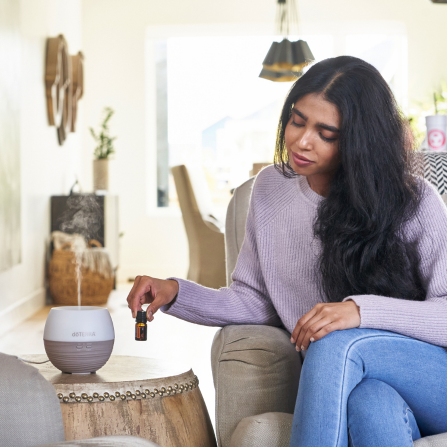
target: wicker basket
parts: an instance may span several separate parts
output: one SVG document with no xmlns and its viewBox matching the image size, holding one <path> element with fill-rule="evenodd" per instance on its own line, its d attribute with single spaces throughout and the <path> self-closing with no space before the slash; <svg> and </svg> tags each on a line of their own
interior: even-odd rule
<svg viewBox="0 0 447 447">
<path fill-rule="evenodd" d="M 78 304 L 78 285 L 76 271 L 75 251 L 70 250 L 71 246 L 68 242 L 59 250 L 54 250 L 52 257 L 49 263 L 49 287 L 51 296 L 54 304 L 61 305 L 74 306 Z M 81 267 L 81 305 L 105 305 L 112 290 L 114 285 L 114 277 L 108 278 L 98 273 Z M 89 241 L 89 247 L 94 246 L 103 247 L 96 239 Z"/>
</svg>

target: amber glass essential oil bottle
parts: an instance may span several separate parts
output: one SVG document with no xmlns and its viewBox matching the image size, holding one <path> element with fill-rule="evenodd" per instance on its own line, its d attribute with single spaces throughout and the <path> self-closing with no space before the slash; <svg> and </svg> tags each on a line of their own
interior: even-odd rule
<svg viewBox="0 0 447 447">
<path fill-rule="evenodd" d="M 137 314 L 135 328 L 135 340 L 140 341 L 146 341 L 147 339 L 147 315 L 145 311 L 137 311 Z"/>
</svg>

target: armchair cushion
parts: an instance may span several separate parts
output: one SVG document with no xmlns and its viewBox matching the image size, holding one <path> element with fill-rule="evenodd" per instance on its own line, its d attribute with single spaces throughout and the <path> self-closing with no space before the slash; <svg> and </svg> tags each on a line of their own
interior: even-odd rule
<svg viewBox="0 0 447 447">
<path fill-rule="evenodd" d="M 413 442 L 414 447 L 447 447 L 447 433 L 437 434 L 439 435 L 428 436 L 415 441 Z"/>
<path fill-rule="evenodd" d="M 277 413 L 267 413 L 242 419 L 239 423 L 231 438 L 230 447 L 257 447 L 261 446 L 270 447 L 289 447 L 292 427 L 293 414 L 283 413 L 275 412 Z"/>
<path fill-rule="evenodd" d="M 238 425 L 231 438 L 230 447 L 256 447 L 260 446 L 271 447 L 289 447 L 292 427 L 293 415 L 285 413 L 266 413 L 257 416 L 253 416 L 242 419 Z M 439 435 L 428 436 L 414 441 L 414 447 L 447 447 L 447 433 L 437 434 Z"/>
<path fill-rule="evenodd" d="M 242 419 L 269 412 L 293 413 L 296 399 L 302 362 L 302 358 L 290 341 L 290 334 L 285 330 L 275 327 L 259 325 L 231 325 L 223 328 L 216 333 L 212 348 L 212 364 L 213 376 L 216 393 L 216 433 L 219 447 L 229 447 L 231 436 Z"/>
</svg>

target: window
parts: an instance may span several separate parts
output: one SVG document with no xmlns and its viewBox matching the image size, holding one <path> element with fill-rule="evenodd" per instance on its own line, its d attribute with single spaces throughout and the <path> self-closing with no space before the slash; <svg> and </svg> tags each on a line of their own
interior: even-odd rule
<svg viewBox="0 0 447 447">
<path fill-rule="evenodd" d="M 195 37 L 169 38 L 165 41 L 167 68 L 167 127 L 169 159 L 168 165 L 189 164 L 202 165 L 217 213 L 223 216 L 231 196 L 230 190 L 249 178 L 249 172 L 255 162 L 272 162 L 279 114 L 285 97 L 292 83 L 276 83 L 259 78 L 263 60 L 274 37 Z M 331 36 L 304 36 L 318 61 L 333 56 L 333 40 Z M 159 206 L 168 202 L 175 205 L 176 195 L 171 181 L 168 194 L 169 200 L 159 201 Z M 163 155 L 159 160 L 167 172 L 166 159 Z M 163 91 L 163 80 L 156 92 Z M 162 48 L 163 43 L 158 41 L 158 48 Z M 165 117 L 161 113 L 161 123 Z"/>
<path fill-rule="evenodd" d="M 293 83 L 276 83 L 259 78 L 262 62 L 272 41 L 279 38 L 270 36 L 204 36 L 200 37 L 170 37 L 155 41 L 156 49 L 157 125 L 157 176 L 158 206 L 178 206 L 174 185 L 169 170 L 171 166 L 182 164 L 201 166 L 208 186 L 217 217 L 223 219 L 231 196 L 230 190 L 247 180 L 254 162 L 272 162 L 279 114 L 285 97 Z M 336 37 L 338 52 L 362 58 L 375 65 L 390 85 L 400 104 L 405 103 L 407 92 L 407 59 L 406 37 L 400 34 L 347 34 L 343 36 L 326 34 L 301 36 L 309 45 L 317 61 L 335 56 L 334 43 Z M 297 40 L 297 36 L 291 36 L 290 40 Z"/>
<path fill-rule="evenodd" d="M 370 34 L 361 35 L 346 35 L 346 54 L 358 57 L 368 62 L 376 67 L 390 86 L 399 104 L 405 109 L 408 101 L 408 87 L 407 46 L 407 41 L 405 36 L 400 35 Z"/>
</svg>

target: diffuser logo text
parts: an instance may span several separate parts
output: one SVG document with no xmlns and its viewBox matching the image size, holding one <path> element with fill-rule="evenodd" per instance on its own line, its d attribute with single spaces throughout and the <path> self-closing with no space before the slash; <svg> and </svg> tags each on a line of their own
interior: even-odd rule
<svg viewBox="0 0 447 447">
<path fill-rule="evenodd" d="M 96 336 L 95 333 L 96 332 L 73 332 L 72 336 L 75 337 L 83 337 Z"/>
</svg>

